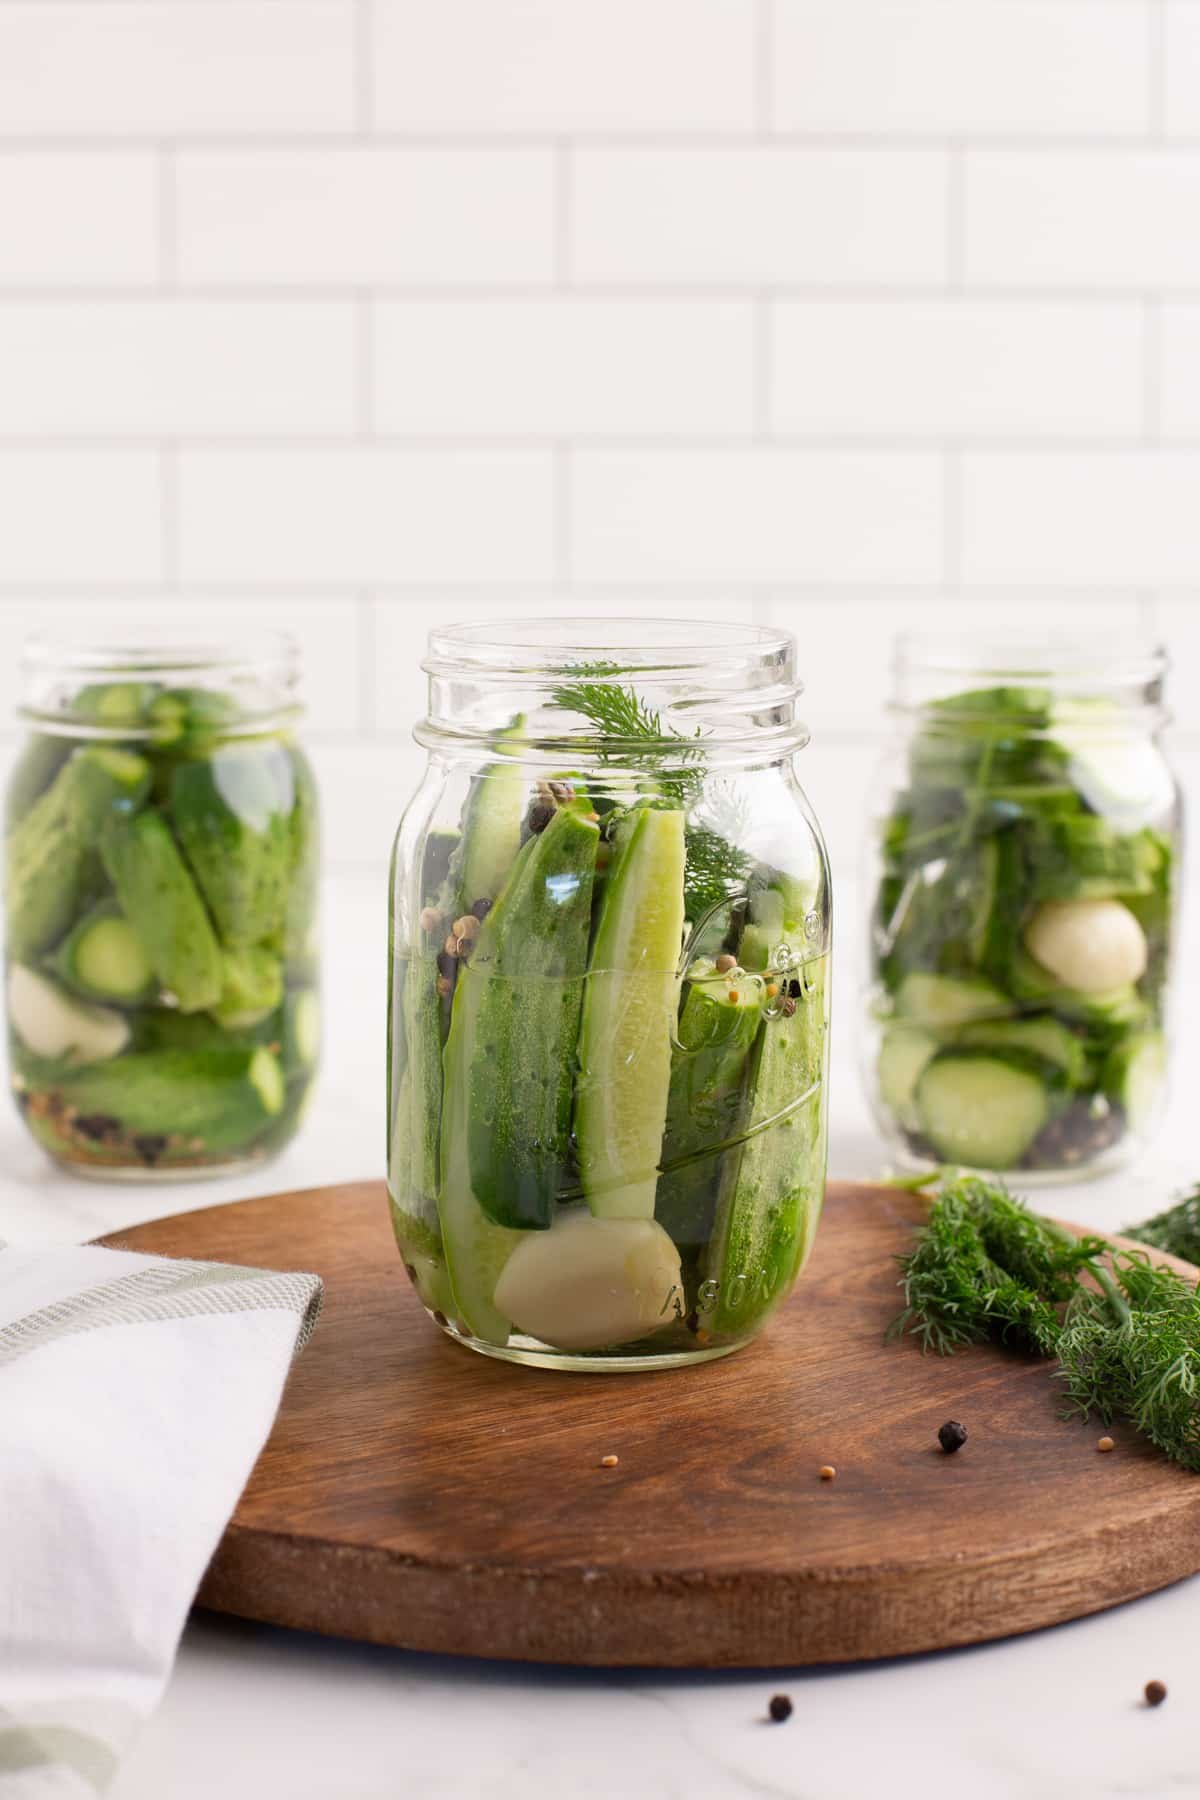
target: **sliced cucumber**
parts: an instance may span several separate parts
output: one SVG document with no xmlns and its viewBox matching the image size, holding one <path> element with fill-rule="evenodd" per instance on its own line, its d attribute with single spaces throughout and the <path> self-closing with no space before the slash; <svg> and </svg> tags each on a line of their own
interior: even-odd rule
<svg viewBox="0 0 1200 1800">
<path fill-rule="evenodd" d="M 897 1015 L 936 1031 L 950 1029 L 980 1018 L 1007 1016 L 1011 1010 L 1011 1003 L 997 987 L 982 978 L 961 978 L 914 971 L 905 977 L 896 993 L 895 1002 Z"/>
<path fill-rule="evenodd" d="M 134 1005 L 148 1001 L 157 991 L 158 986 L 148 959 L 138 937 L 115 901 L 102 901 L 80 920 L 54 955 L 51 966 L 64 983 L 83 997 L 109 1003 Z"/>
<path fill-rule="evenodd" d="M 76 1000 L 42 974 L 16 962 L 9 967 L 7 986 L 8 1021 L 20 1044 L 33 1056 L 48 1060 L 65 1059 L 81 1064 L 97 1062 L 119 1055 L 130 1039 L 130 1024 L 120 1012 Z"/>
<path fill-rule="evenodd" d="M 1160 1032 L 1145 1032 L 1127 1038 L 1113 1048 L 1105 1062 L 1101 1076 L 1101 1088 L 1122 1106 L 1131 1131 L 1141 1134 L 1152 1124 L 1162 1098 L 1166 1072 L 1166 1044 Z"/>
<path fill-rule="evenodd" d="M 653 1218 L 670 1083 L 672 1034 L 678 1002 L 677 966 L 684 924 L 683 882 L 685 865 L 684 813 L 645 807 L 629 816 L 600 906 L 584 999 L 575 1108 L 575 1127 L 582 1184 L 592 1212 L 601 1217 Z"/>
<path fill-rule="evenodd" d="M 312 1071 L 317 1065 L 320 1053 L 321 1031 L 320 1000 L 317 992 L 309 987 L 291 991 L 285 997 L 283 1006 L 282 1055 L 284 1070 L 289 1079 L 296 1074 Z"/>
<path fill-rule="evenodd" d="M 455 905 L 459 914 L 471 911 L 480 901 L 495 901 L 519 849 L 527 795 L 527 775 L 513 745 L 510 759 L 493 762 L 473 777 L 463 817 L 461 843 L 451 859 L 450 874 L 456 896 Z M 497 746 L 508 759 L 505 739 L 520 739 L 526 724 L 521 715 L 499 737 Z"/>
<path fill-rule="evenodd" d="M 659 1180 L 654 1214 L 686 1256 L 698 1252 L 710 1235 L 723 1156 L 738 1133 L 746 1106 L 746 1064 L 761 1024 L 766 984 L 759 978 L 743 974 L 717 975 L 710 960 L 701 960 L 690 965 L 673 1053 L 665 1138 L 671 1159 Z"/>
<path fill-rule="evenodd" d="M 1054 1111 L 1042 1070 L 1050 1067 L 1031 1057 L 1025 1062 L 1015 1052 L 1002 1057 L 985 1051 L 963 1052 L 949 1050 L 935 1057 L 924 1070 L 916 1087 L 916 1110 L 922 1132 L 942 1160 L 989 1170 L 1005 1170 L 1016 1166 Z"/>
<path fill-rule="evenodd" d="M 1084 1084 L 1088 1073 L 1088 1058 L 1085 1044 L 1061 1020 L 1047 1016 L 976 1022 L 961 1029 L 954 1040 L 958 1047 L 1002 1051 L 1025 1051 L 1041 1057 L 1061 1069 L 1069 1085 L 1074 1089 Z"/>
<path fill-rule="evenodd" d="M 459 974 L 445 1061 L 446 1081 L 465 1082 L 468 1150 L 472 1189 L 482 1208 L 495 1223 L 521 1229 L 548 1227 L 568 1170 L 575 1057 L 588 956 L 592 887 L 599 834 L 597 825 L 572 808 L 565 808 L 524 845 Z M 467 1065 L 460 1058 L 460 1015 L 475 1054 Z"/>
<path fill-rule="evenodd" d="M 942 1046 L 939 1038 L 922 1027 L 897 1021 L 885 1027 L 878 1054 L 877 1075 L 879 1095 L 883 1104 L 905 1128 L 915 1129 L 917 1123 L 914 1105 L 916 1085 L 925 1067 Z"/>
<path fill-rule="evenodd" d="M 827 1041 L 827 956 L 779 973 L 780 985 L 786 981 L 787 999 L 781 1010 L 766 1015 L 750 1061 L 743 1142 L 724 1165 L 700 1296 L 701 1323 L 719 1333 L 743 1335 L 760 1324 L 773 1305 L 789 1291 L 811 1248 L 823 1201 L 826 1154 L 826 1112 L 823 1096 Z"/>
</svg>

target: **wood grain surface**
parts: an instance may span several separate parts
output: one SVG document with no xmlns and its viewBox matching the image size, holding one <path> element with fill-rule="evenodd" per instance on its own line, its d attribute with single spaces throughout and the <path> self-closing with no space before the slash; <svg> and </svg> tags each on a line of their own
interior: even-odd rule
<svg viewBox="0 0 1200 1800">
<path fill-rule="evenodd" d="M 427 1319 L 406 1280 L 391 1237 L 383 1184 L 360 1183 L 264 1198 L 162 1220 L 105 1241 L 144 1251 L 321 1273 L 327 1285 L 323 1321 L 292 1374 L 276 1426 L 200 1590 L 200 1604 L 257 1620 L 423 1650 L 576 1664 L 699 1667 L 778 1666 L 872 1658 L 972 1643 L 1082 1616 L 1163 1586 L 1200 1568 L 1200 1484 L 1118 1426 L 1114 1454 L 1097 1454 L 1098 1428 L 1063 1422 L 1049 1368 L 984 1346 L 941 1360 L 882 1336 L 897 1307 L 895 1264 L 921 1203 L 892 1189 L 832 1184 L 811 1265 L 794 1296 L 754 1344 L 727 1360 L 657 1374 L 571 1375 L 492 1362 L 450 1341 Z M 970 1440 L 956 1456 L 940 1452 L 936 1428 L 951 1417 L 967 1425 Z"/>
</svg>

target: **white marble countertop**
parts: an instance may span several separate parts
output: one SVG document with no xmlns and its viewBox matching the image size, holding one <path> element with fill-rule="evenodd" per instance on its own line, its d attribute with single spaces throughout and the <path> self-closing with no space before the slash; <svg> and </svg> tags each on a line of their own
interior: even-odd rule
<svg viewBox="0 0 1200 1800">
<path fill-rule="evenodd" d="M 426 1790 L 472 1800 L 751 1800 L 860 1800 L 864 1795 L 1010 1797 L 1200 1795 L 1193 1723 L 1199 1689 L 1200 1579 L 1132 1605 L 1065 1627 L 971 1650 L 832 1670 L 693 1675 L 583 1672 L 425 1657 L 304 1636 L 202 1615 L 189 1624 L 168 1695 L 111 1789 L 113 1800 L 262 1800 L 382 1800 Z M 166 1213 L 276 1191 L 383 1172 L 385 905 L 381 878 L 343 877 L 329 882 L 326 897 L 326 1048 L 319 1095 L 299 1142 L 255 1177 L 174 1187 L 95 1184 L 59 1176 L 26 1138 L 15 1115 L 0 1120 L 0 1153 L 7 1176 L 0 1199 L 0 1239 L 73 1242 Z M 1200 1026 L 1182 1005 L 1173 1102 L 1158 1148 L 1134 1173 L 1039 1194 L 1039 1206 L 1108 1229 L 1148 1214 L 1200 1171 L 1191 1117 L 1200 1061 Z M 885 1162 L 864 1110 L 853 1065 L 853 958 L 839 953 L 832 1090 L 831 1176 L 879 1176 Z M 763 1724 L 766 1701 L 774 1691 L 790 1692 L 796 1712 L 783 1727 Z M 1154 1712 L 1139 1702 L 1144 1683 L 1155 1676 L 1169 1684 L 1169 1701 Z M 855 916 L 852 892 L 839 890 L 840 940 L 849 950 Z M 1181 993 L 1191 989 L 1191 934 L 1183 945 Z"/>
</svg>

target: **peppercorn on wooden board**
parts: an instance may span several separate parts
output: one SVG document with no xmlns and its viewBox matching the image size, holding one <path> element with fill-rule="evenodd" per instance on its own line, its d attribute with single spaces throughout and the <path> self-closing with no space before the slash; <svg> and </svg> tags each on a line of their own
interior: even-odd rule
<svg viewBox="0 0 1200 1800">
<path fill-rule="evenodd" d="M 107 1240 L 136 1250 L 322 1273 L 327 1287 L 322 1322 L 292 1375 L 275 1428 L 200 1589 L 200 1604 L 253 1619 L 422 1650 L 578 1664 L 700 1667 L 779 1666 L 873 1658 L 967 1644 L 1069 1620 L 1149 1592 L 1200 1569 L 1200 1482 L 1118 1426 L 1113 1454 L 1097 1454 L 1100 1429 L 1063 1421 L 1049 1368 L 985 1346 L 943 1360 L 883 1339 L 897 1305 L 895 1257 L 906 1245 L 920 1202 L 892 1189 L 832 1184 L 811 1264 L 796 1293 L 755 1344 L 727 1360 L 652 1375 L 565 1375 L 489 1361 L 450 1341 L 429 1322 L 409 1288 L 392 1241 L 384 1186 L 366 1182 L 264 1198 L 169 1218 Z M 950 1418 L 967 1425 L 966 1447 L 946 1456 L 936 1432 Z"/>
</svg>

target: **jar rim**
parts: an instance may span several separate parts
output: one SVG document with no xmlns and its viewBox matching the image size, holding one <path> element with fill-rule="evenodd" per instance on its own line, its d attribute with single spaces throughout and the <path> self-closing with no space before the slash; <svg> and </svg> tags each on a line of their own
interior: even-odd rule
<svg viewBox="0 0 1200 1800">
<path fill-rule="evenodd" d="M 464 674 L 541 676 L 550 677 L 578 671 L 581 663 L 621 662 L 617 670 L 589 672 L 589 679 L 617 682 L 631 674 L 685 675 L 701 669 L 716 657 L 743 654 L 749 666 L 785 656 L 790 664 L 795 640 L 787 630 L 736 621 L 675 620 L 655 617 L 563 614 L 549 617 L 519 617 L 459 622 L 433 629 L 428 636 L 428 653 L 421 666 L 430 675 Z"/>
<path fill-rule="evenodd" d="M 295 678 L 299 662 L 299 645 L 293 633 L 259 628 L 221 641 L 194 626 L 164 624 L 145 631 L 119 624 L 86 632 L 36 632 L 25 639 L 20 658 L 23 671 L 32 678 L 53 675 L 179 673 L 211 672 L 228 678 L 236 674 L 273 672 L 287 681 Z"/>
<path fill-rule="evenodd" d="M 429 711 L 413 734 L 426 748 L 470 754 L 501 732 L 526 755 L 587 755 L 601 741 L 608 760 L 625 753 L 689 759 L 702 739 L 706 756 L 748 754 L 779 757 L 804 746 L 809 734 L 794 712 L 801 685 L 795 674 L 795 637 L 787 630 L 739 622 L 609 616 L 562 616 L 478 620 L 433 628 L 422 667 L 429 678 Z M 571 696 L 599 697 L 628 687 L 636 690 L 636 734 L 624 735 L 621 708 L 598 729 L 596 708 L 573 704 Z"/>
<path fill-rule="evenodd" d="M 989 631 L 978 636 L 940 631 L 901 633 L 895 640 L 892 667 L 898 677 L 945 674 L 959 674 L 1023 680 L 1068 680 L 1073 685 L 1136 686 L 1161 680 L 1171 664 L 1167 649 L 1155 636 L 1137 632 L 1079 633 L 1051 631 L 1035 636 L 1017 629 Z"/>
</svg>

